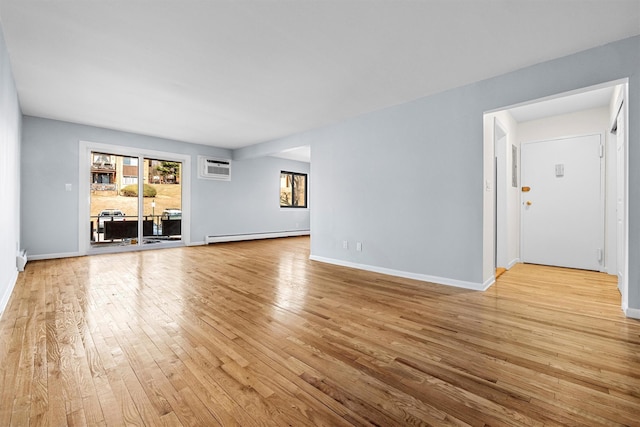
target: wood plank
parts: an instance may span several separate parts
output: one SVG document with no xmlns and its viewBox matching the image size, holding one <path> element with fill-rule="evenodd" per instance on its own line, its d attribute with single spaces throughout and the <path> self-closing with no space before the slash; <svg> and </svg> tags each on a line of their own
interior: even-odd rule
<svg viewBox="0 0 640 427">
<path fill-rule="evenodd" d="M 170 425 L 280 426 L 417 425 L 483 426 L 488 425 L 640 425 L 640 322 L 623 317 L 614 277 L 599 273 L 521 264 L 503 273 L 489 291 L 476 292 L 309 261 L 309 237 L 302 237 L 31 262 L 20 275 L 0 324 L 0 425 Z"/>
</svg>

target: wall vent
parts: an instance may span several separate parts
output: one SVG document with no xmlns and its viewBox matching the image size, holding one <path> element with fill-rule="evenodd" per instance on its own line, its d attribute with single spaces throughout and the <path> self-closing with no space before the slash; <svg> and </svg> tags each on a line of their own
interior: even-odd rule
<svg viewBox="0 0 640 427">
<path fill-rule="evenodd" d="M 226 159 L 202 156 L 198 156 L 198 177 L 202 179 L 207 179 L 229 181 L 231 180 L 231 159 Z"/>
</svg>

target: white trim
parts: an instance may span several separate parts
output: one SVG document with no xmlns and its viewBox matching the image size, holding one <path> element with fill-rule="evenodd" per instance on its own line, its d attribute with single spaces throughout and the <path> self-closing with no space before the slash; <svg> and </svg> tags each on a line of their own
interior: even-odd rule
<svg viewBox="0 0 640 427">
<path fill-rule="evenodd" d="M 118 246 L 118 245 L 95 249 L 95 248 L 90 249 L 87 255 L 95 255 L 106 254 L 141 251 L 165 249 L 181 247 L 185 247 L 185 244 L 181 241 L 161 241 L 161 242 L 150 244 L 135 244 Z"/>
<path fill-rule="evenodd" d="M 203 241 L 199 241 L 195 242 L 191 241 L 189 245 L 186 246 L 201 246 L 207 244 Z"/>
<path fill-rule="evenodd" d="M 618 94 L 618 95 L 614 102 L 614 106 L 612 109 L 613 113 L 611 118 L 610 116 L 609 126 L 609 130 L 608 128 L 609 133 L 612 133 L 617 121 L 619 115 L 624 102 L 625 96 L 623 89 Z"/>
<path fill-rule="evenodd" d="M 54 259 L 65 258 L 84 256 L 79 252 L 68 252 L 66 253 L 59 253 L 45 254 L 33 255 L 29 255 L 29 261 Z"/>
<path fill-rule="evenodd" d="M 626 317 L 636 319 L 640 319 L 640 309 L 638 309 L 626 307 L 626 308 L 623 310 Z"/>
<path fill-rule="evenodd" d="M 502 264 L 498 253 L 504 252 L 504 258 L 508 257 L 508 239 L 507 224 L 504 218 L 508 217 L 507 199 L 510 184 L 503 182 L 505 175 L 504 173 L 501 180 L 498 173 L 500 166 L 504 166 L 506 170 L 508 152 L 498 149 L 498 142 L 505 138 L 505 145 L 508 145 L 509 138 L 509 134 L 506 128 L 495 115 L 493 118 L 493 170 L 491 178 L 494 187 L 493 196 L 493 232 L 494 236 L 493 243 L 493 270 Z M 504 241 L 499 241 L 498 236 L 504 234 Z M 500 193 L 502 203 L 499 207 L 499 202 L 498 197 Z M 498 188 L 499 183 L 504 184 L 504 187 Z M 503 218 L 503 222 L 498 220 Z"/>
<path fill-rule="evenodd" d="M 509 270 L 515 266 L 516 264 L 520 263 L 520 258 L 516 258 L 509 262 L 506 268 L 508 270 Z"/>
<path fill-rule="evenodd" d="M 551 138 L 543 139 L 538 139 L 526 141 L 522 141 L 521 145 L 527 144 L 531 144 L 551 142 L 584 137 L 595 136 L 599 136 L 601 144 L 605 139 L 605 133 L 601 132 L 592 132 L 588 133 L 582 133 L 568 134 L 564 134 L 560 136 L 555 136 Z"/>
<path fill-rule="evenodd" d="M 621 304 L 627 317 L 640 318 L 639 312 L 634 315 L 629 313 L 629 309 L 633 313 L 637 310 L 628 308 L 629 294 L 629 190 L 630 186 L 629 177 L 629 144 L 629 86 L 628 79 L 625 79 L 620 95 L 621 95 L 622 108 L 618 112 L 616 116 L 616 121 L 621 111 L 625 115 L 623 116 L 624 130 L 623 134 L 624 156 L 623 161 L 624 184 L 623 207 L 624 211 L 623 228 L 623 237 L 624 253 L 623 260 L 616 259 L 617 264 L 622 262 L 623 266 L 622 268 L 623 276 L 621 294 Z M 616 264 L 616 276 L 619 277 L 617 273 L 621 270 Z M 616 230 L 616 239 L 620 238 Z M 621 167 L 618 163 L 615 167 Z"/>
<path fill-rule="evenodd" d="M 485 291 L 496 282 L 496 279 L 495 274 L 493 274 L 482 284 L 482 288 L 476 290 Z M 456 285 L 451 285 L 454 286 Z"/>
<path fill-rule="evenodd" d="M 623 78 L 617 80 L 611 81 L 567 91 L 558 93 L 548 96 L 529 100 L 509 105 L 486 111 L 485 114 L 489 114 L 520 107 L 552 100 L 559 98 L 567 97 L 609 87 L 613 87 L 622 84 L 628 83 L 628 78 Z"/>
<path fill-rule="evenodd" d="M 422 281 L 437 284 L 450 286 L 479 291 L 486 291 L 495 281 L 493 274 L 486 282 L 482 283 L 464 281 L 422 274 L 403 271 L 368 265 L 319 256 L 311 255 L 308 259 L 325 263 L 383 274 Z"/>
<path fill-rule="evenodd" d="M 17 282 L 18 274 L 18 270 L 14 270 L 12 276 L 9 280 L 5 293 L 0 301 L 0 320 L 4 313 L 7 306 L 10 298 Z"/>
<path fill-rule="evenodd" d="M 600 272 L 606 273 L 607 234 L 606 231 L 607 230 L 606 223 L 606 192 L 607 194 L 606 177 L 607 141 L 606 134 L 606 130 L 600 134 L 600 148 L 601 152 L 600 163 L 600 176 L 601 180 L 600 187 L 600 212 L 601 218 L 600 220 L 602 228 L 600 255 Z"/>
<path fill-rule="evenodd" d="M 158 158 L 173 161 L 178 161 L 182 163 L 182 175 L 181 179 L 182 193 L 182 226 L 181 245 L 190 245 L 191 217 L 191 155 L 159 151 L 140 148 L 109 144 L 80 140 L 79 145 L 78 222 L 79 235 L 78 240 L 79 255 L 84 255 L 124 251 L 125 246 L 119 246 L 119 250 L 99 249 L 91 248 L 88 227 L 83 225 L 90 214 L 90 182 L 88 178 L 90 173 L 90 151 L 99 151 L 143 159 L 145 157 Z M 141 250 L 152 249 L 143 245 L 142 238 L 137 248 Z M 139 176 L 142 172 L 143 168 L 139 168 Z M 138 225 L 141 232 L 142 223 Z M 142 186 L 143 180 L 138 183 Z M 153 249 L 161 247 L 159 246 L 154 246 Z M 169 247 L 164 244 L 162 247 Z"/>
<path fill-rule="evenodd" d="M 29 255 L 29 261 L 77 257 L 89 255 L 94 255 L 116 253 L 141 251 L 157 249 L 173 248 L 186 246 L 180 241 L 168 241 L 166 242 L 162 242 L 155 244 L 133 245 L 112 246 L 108 247 L 100 248 L 100 250 L 89 250 L 89 252 L 85 254 L 79 252 L 57 253 L 33 255 Z"/>
<path fill-rule="evenodd" d="M 310 235 L 310 230 L 298 230 L 296 231 L 289 231 L 265 233 L 245 234 L 213 236 L 205 236 L 205 240 L 204 244 L 240 241 L 264 239 L 287 237 Z"/>
</svg>

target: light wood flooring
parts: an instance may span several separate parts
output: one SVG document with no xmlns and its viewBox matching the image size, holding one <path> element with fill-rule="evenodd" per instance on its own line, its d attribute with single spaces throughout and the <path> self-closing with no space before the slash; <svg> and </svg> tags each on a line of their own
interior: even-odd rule
<svg viewBox="0 0 640 427">
<path fill-rule="evenodd" d="M 614 279 L 604 274 L 521 264 L 504 273 L 487 292 L 475 292 L 365 272 L 309 261 L 309 238 L 302 237 L 33 262 L 20 275 L 13 295 L 0 322 L 0 426 L 131 425 L 276 426 L 533 425 L 640 425 L 640 322 L 623 317 Z"/>
</svg>

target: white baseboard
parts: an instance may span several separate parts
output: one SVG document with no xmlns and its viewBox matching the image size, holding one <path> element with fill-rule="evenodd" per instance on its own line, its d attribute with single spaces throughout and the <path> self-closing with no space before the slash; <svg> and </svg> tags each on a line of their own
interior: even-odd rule
<svg viewBox="0 0 640 427">
<path fill-rule="evenodd" d="M 33 255 L 29 254 L 29 260 L 43 260 L 52 259 L 65 258 L 82 256 L 82 254 L 78 252 L 71 252 L 67 253 L 61 253 L 45 254 Z"/>
<path fill-rule="evenodd" d="M 482 288 L 477 290 L 485 291 L 486 290 L 496 282 L 496 278 L 495 275 L 493 275 L 485 281 L 482 285 Z"/>
<path fill-rule="evenodd" d="M 626 316 L 627 317 L 636 319 L 640 319 L 640 309 L 630 308 L 628 307 L 624 309 L 624 313 Z"/>
<path fill-rule="evenodd" d="M 407 278 L 432 283 L 473 290 L 483 291 L 489 288 L 495 281 L 494 276 L 484 283 L 471 282 L 422 274 L 403 271 L 356 263 L 319 256 L 311 255 L 309 259 L 316 261 L 352 268 L 384 274 L 393 276 Z"/>
<path fill-rule="evenodd" d="M 520 259 L 519 258 L 515 258 L 515 259 L 508 263 L 507 267 L 505 268 L 508 270 L 515 266 L 516 264 L 520 263 Z"/>
<path fill-rule="evenodd" d="M 310 235 L 310 230 L 297 230 L 293 231 L 274 232 L 266 233 L 242 234 L 232 235 L 210 236 L 205 236 L 205 244 L 227 242 L 241 241 L 263 239 L 286 237 L 293 237 L 297 236 Z"/>
<path fill-rule="evenodd" d="M 2 296 L 0 300 L 0 320 L 5 310 L 16 284 L 18 276 L 17 268 L 13 273 L 7 284 L 6 290 Z"/>
<path fill-rule="evenodd" d="M 201 246 L 207 244 L 203 241 L 198 241 L 196 242 L 191 242 L 185 246 Z"/>
</svg>

